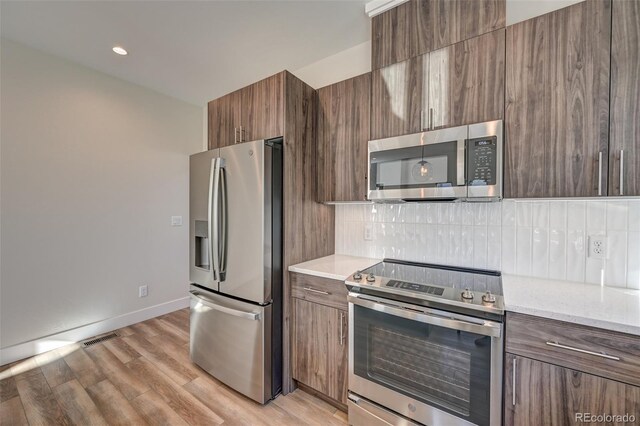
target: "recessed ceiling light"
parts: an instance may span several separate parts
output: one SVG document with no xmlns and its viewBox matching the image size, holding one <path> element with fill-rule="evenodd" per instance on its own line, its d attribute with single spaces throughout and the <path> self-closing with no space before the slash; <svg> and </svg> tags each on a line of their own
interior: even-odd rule
<svg viewBox="0 0 640 426">
<path fill-rule="evenodd" d="M 113 52 L 114 52 L 119 55 L 123 55 L 123 56 L 128 54 L 128 53 L 123 47 L 119 46 L 116 46 L 112 48 Z"/>
</svg>

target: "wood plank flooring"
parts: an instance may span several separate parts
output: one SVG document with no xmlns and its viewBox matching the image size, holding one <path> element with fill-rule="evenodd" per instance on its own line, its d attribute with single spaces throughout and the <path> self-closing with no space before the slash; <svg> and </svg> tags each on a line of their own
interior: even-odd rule
<svg viewBox="0 0 640 426">
<path fill-rule="evenodd" d="M 184 309 L 118 330 L 119 337 L 83 349 L 80 345 L 71 345 L 24 360 L 0 367 L 0 425 L 262 425 L 347 425 L 346 414 L 299 389 L 286 396 L 280 396 L 263 407 L 216 380 L 189 360 L 189 311 Z"/>
</svg>

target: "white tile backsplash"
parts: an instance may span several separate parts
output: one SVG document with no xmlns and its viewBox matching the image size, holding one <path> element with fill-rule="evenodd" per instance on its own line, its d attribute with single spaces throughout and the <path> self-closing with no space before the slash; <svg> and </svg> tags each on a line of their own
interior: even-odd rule
<svg viewBox="0 0 640 426">
<path fill-rule="evenodd" d="M 336 253 L 381 258 L 385 257 L 416 261 L 498 270 L 536 277 L 585 282 L 640 289 L 640 199 L 599 199 L 592 200 L 507 200 L 497 203 L 427 203 L 344 205 L 336 205 Z M 604 260 L 587 257 L 589 235 L 607 235 L 608 257 Z M 365 240 L 365 227 L 371 227 L 373 240 Z"/>
</svg>

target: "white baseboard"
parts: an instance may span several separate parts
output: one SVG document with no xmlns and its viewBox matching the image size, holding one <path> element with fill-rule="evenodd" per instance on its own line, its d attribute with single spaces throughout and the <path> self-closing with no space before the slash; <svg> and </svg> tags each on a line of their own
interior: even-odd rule
<svg viewBox="0 0 640 426">
<path fill-rule="evenodd" d="M 0 365 L 4 365 L 18 360 L 26 358 L 92 337 L 101 334 L 184 308 L 189 307 L 189 297 L 184 297 L 108 319 L 77 327 L 69 330 L 0 349 Z"/>
</svg>

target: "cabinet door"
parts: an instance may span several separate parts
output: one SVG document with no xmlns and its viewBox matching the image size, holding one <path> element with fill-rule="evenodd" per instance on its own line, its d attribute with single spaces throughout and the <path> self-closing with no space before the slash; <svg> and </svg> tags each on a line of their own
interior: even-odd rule
<svg viewBox="0 0 640 426">
<path fill-rule="evenodd" d="M 328 397 L 347 405 L 348 377 L 348 315 L 347 311 L 333 309 L 330 317 L 329 324 L 330 329 L 329 336 L 329 365 L 328 370 L 329 374 L 328 381 Z"/>
<path fill-rule="evenodd" d="M 640 418 L 640 388 L 599 377 L 507 353 L 505 359 L 505 393 L 504 404 L 505 410 L 504 425 L 529 425 L 533 424 L 548 425 L 573 424 L 580 423 L 578 416 L 588 414 L 633 415 L 636 419 Z M 624 422 L 611 422 L 618 425 Z"/>
<path fill-rule="evenodd" d="M 507 29 L 506 58 L 506 132 L 505 197 L 557 197 L 606 195 L 609 99 L 609 74 L 611 19 L 611 2 L 607 0 L 589 0 L 512 26 Z"/>
<path fill-rule="evenodd" d="M 240 99 L 241 101 L 240 90 L 209 102 L 208 105 L 208 149 L 215 149 L 234 144 L 236 140 L 236 128 L 238 128 L 240 121 Z"/>
<path fill-rule="evenodd" d="M 242 101 L 241 118 L 241 123 L 243 132 L 242 139 L 243 142 L 277 137 L 283 136 L 284 100 L 284 73 L 280 73 L 246 87 L 241 90 Z"/>
<path fill-rule="evenodd" d="M 428 55 L 423 55 L 373 71 L 371 75 L 371 139 L 377 139 L 419 132 L 422 128 L 421 122 L 423 117 L 422 109 L 423 88 L 428 87 L 422 82 L 428 74 Z"/>
<path fill-rule="evenodd" d="M 506 0 L 410 0 L 410 1 L 374 17 L 372 21 L 372 69 L 381 68 L 495 30 L 505 26 L 506 8 Z"/>
<path fill-rule="evenodd" d="M 611 55 L 611 90 L 610 145 L 609 164 L 611 172 L 609 179 L 609 195 L 640 195 L 640 80 L 637 73 L 640 68 L 640 1 L 614 1 L 612 5 L 613 21 Z M 623 191 L 619 189 L 623 181 Z"/>
<path fill-rule="evenodd" d="M 319 177 L 317 181 L 319 201 L 361 201 L 366 199 L 367 147 L 369 138 L 370 116 L 370 98 L 371 84 L 370 73 L 319 89 L 318 94 L 319 103 L 317 128 L 318 132 L 318 164 Z"/>
<path fill-rule="evenodd" d="M 329 390 L 328 378 L 329 374 L 329 343 L 330 327 L 329 322 L 333 316 L 332 312 L 337 310 L 319 304 L 292 298 L 294 319 L 292 365 L 292 377 L 310 387 L 324 394 L 328 394 Z"/>
<path fill-rule="evenodd" d="M 447 127 L 501 119 L 504 114 L 504 86 L 505 64 L 504 60 L 505 38 L 505 30 L 498 30 L 430 53 L 429 66 L 427 100 L 423 95 L 422 108 L 429 115 L 432 128 Z"/>
<path fill-rule="evenodd" d="M 417 55 L 418 47 L 417 48 L 418 39 L 417 24 L 416 20 L 417 16 L 417 11 L 423 5 L 427 5 L 432 0 L 412 0 L 402 4 L 372 18 L 371 24 L 372 34 L 372 69 L 377 69 L 406 60 Z"/>
</svg>

